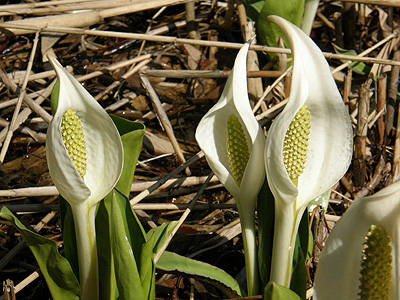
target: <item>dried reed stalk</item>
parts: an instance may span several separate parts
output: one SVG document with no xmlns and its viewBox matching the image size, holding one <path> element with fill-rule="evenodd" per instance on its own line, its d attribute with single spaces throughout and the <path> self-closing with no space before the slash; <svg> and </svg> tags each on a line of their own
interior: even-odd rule
<svg viewBox="0 0 400 300">
<path fill-rule="evenodd" d="M 366 146 L 368 126 L 368 118 L 370 98 L 369 95 L 369 90 L 364 86 L 362 86 L 359 91 L 358 109 L 357 124 L 356 135 L 354 140 L 355 146 L 353 164 L 354 162 L 354 185 L 357 187 L 361 187 L 365 183 L 366 175 Z"/>
<path fill-rule="evenodd" d="M 140 0 L 114 0 L 112 1 L 76 1 L 72 3 L 67 3 L 63 5 L 58 4 L 58 2 L 64 2 L 62 1 L 55 1 L 45 2 L 48 4 L 45 6 L 36 6 L 33 4 L 41 4 L 39 3 L 32 3 L 29 5 L 19 4 L 21 5 L 4 5 L 0 6 L 0 16 L 21 15 L 43 15 L 54 14 L 77 11 L 82 10 L 94 10 L 115 8 L 132 4 L 142 4 L 146 1 Z"/>
<path fill-rule="evenodd" d="M 236 43 L 188 39 L 166 36 L 158 36 L 147 34 L 143 34 L 119 32 L 83 29 L 63 27 L 45 27 L 25 25 L 0 23 L 0 28 L 17 29 L 36 31 L 40 30 L 44 33 L 50 32 L 75 34 L 79 35 L 96 36 L 121 38 L 141 40 L 145 40 L 155 42 L 177 44 L 186 44 L 210 47 L 217 47 L 233 49 L 239 49 L 244 45 L 241 43 Z M 364 57 L 338 54 L 322 52 L 326 59 L 334 59 L 354 61 L 358 61 L 366 63 L 376 63 L 386 65 L 400 66 L 400 62 L 384 59 L 378 59 L 371 57 Z M 250 46 L 250 50 L 271 52 L 272 53 L 282 53 L 291 54 L 291 50 L 280 48 L 255 45 Z"/>
<path fill-rule="evenodd" d="M 186 160 L 181 149 L 180 148 L 174 133 L 172 126 L 166 113 L 162 107 L 161 102 L 151 84 L 149 80 L 146 76 L 141 76 L 140 78 L 143 85 L 146 90 L 155 110 L 156 111 L 164 131 L 165 131 L 173 147 L 178 158 L 181 163 L 185 163 Z M 188 167 L 185 171 L 189 177 L 191 173 Z"/>
<path fill-rule="evenodd" d="M 391 7 L 400 7 L 400 1 L 398 0 L 340 0 L 343 2 L 348 2 L 364 4 L 369 5 L 375 5 Z"/>
<path fill-rule="evenodd" d="M 146 194 L 143 198 L 141 194 L 137 195 L 141 198 L 138 202 L 136 197 L 131 200 L 131 204 L 137 203 L 151 193 L 157 190 L 169 189 L 189 186 L 203 184 L 206 179 L 205 176 L 196 177 L 196 176 L 185 177 L 174 179 L 169 179 L 184 169 L 189 164 L 194 162 L 192 159 L 187 161 L 184 165 L 180 166 L 163 178 L 157 181 L 133 182 L 131 186 L 131 192 L 141 192 Z M 0 190 L 0 197 L 28 197 L 51 196 L 55 196 L 59 194 L 55 186 L 45 186 L 43 187 L 35 187 L 12 189 L 4 190 Z M 218 182 L 218 178 L 213 177 L 210 182 Z M 198 155 L 194 156 L 195 160 L 199 159 Z"/>
<path fill-rule="evenodd" d="M 29 76 L 33 66 L 33 63 L 36 52 L 37 47 L 39 40 L 39 33 L 41 32 L 36 32 L 34 41 L 26 72 L 24 81 L 21 90 L 12 118 L 10 125 L 8 127 L 8 131 L 2 148 L 0 154 L 0 163 L 2 164 L 3 162 L 14 132 L 16 129 L 17 118 L 21 108 L 24 97 L 26 93 L 26 89 L 28 82 Z"/>
<path fill-rule="evenodd" d="M 104 19 L 120 15 L 128 14 L 132 13 L 160 7 L 180 4 L 187 2 L 189 0 L 151 0 L 149 1 L 141 1 L 137 3 L 121 6 L 114 8 L 96 11 L 86 11 L 68 14 L 64 14 L 55 16 L 50 16 L 11 21 L 4 23 L 5 27 L 16 25 L 27 25 L 26 29 L 22 30 L 16 29 L 10 29 L 13 27 L 8 27 L 8 34 L 19 35 L 33 33 L 36 31 L 33 27 L 50 27 L 63 25 L 70 27 L 87 27 L 95 24 L 102 23 Z"/>
</svg>

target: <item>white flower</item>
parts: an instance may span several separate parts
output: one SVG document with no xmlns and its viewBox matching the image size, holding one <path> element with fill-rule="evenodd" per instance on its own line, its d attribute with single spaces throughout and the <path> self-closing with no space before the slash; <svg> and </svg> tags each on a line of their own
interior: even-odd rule
<svg viewBox="0 0 400 300">
<path fill-rule="evenodd" d="M 271 273 L 271 280 L 289 288 L 294 245 L 299 223 L 305 209 L 310 202 L 333 186 L 345 173 L 350 163 L 352 154 L 352 130 L 349 116 L 345 106 L 331 74 L 327 63 L 320 50 L 304 32 L 286 20 L 277 16 L 267 18 L 280 27 L 289 42 L 294 58 L 294 65 L 290 95 L 287 106 L 274 121 L 268 133 L 265 151 L 265 160 L 267 180 L 275 199 L 275 227 Z"/>
<path fill-rule="evenodd" d="M 317 267 L 314 290 L 314 298 L 322 300 L 353 299 L 359 299 L 358 294 L 360 292 L 361 264 L 363 253 L 365 238 L 370 229 L 371 225 L 382 226 L 386 231 L 388 236 L 391 240 L 392 254 L 392 276 L 385 276 L 379 280 L 389 280 L 390 292 L 389 298 L 384 298 L 381 293 L 380 299 L 389 299 L 391 300 L 400 299 L 400 207 L 400 182 L 397 182 L 368 197 L 356 199 L 352 205 L 335 226 L 329 236 Z M 375 278 L 376 286 L 371 285 L 371 288 L 380 291 L 382 284 Z M 374 272 L 376 277 L 383 277 Z M 379 270 L 383 270 L 383 266 L 379 266 Z M 380 256 L 379 261 L 384 260 Z"/>
<path fill-rule="evenodd" d="M 73 214 L 77 240 L 80 280 L 82 291 L 81 299 L 96 299 L 98 296 L 96 239 L 94 222 L 96 205 L 101 200 L 110 192 L 117 182 L 121 174 L 123 165 L 123 148 L 119 134 L 112 120 L 104 110 L 97 102 L 82 86 L 78 81 L 61 66 L 55 58 L 48 57 L 58 75 L 59 85 L 58 105 L 52 120 L 48 127 L 46 143 L 47 159 L 51 177 L 60 194 L 71 206 Z"/>
<path fill-rule="evenodd" d="M 239 210 L 245 247 L 248 290 L 250 295 L 258 292 L 258 273 L 254 218 L 256 199 L 265 177 L 265 172 L 263 162 L 263 153 L 265 138 L 261 128 L 254 117 L 249 101 L 247 89 L 246 66 L 246 59 L 250 41 L 241 48 L 236 58 L 234 66 L 219 100 L 206 114 L 199 123 L 196 132 L 196 139 L 207 159 L 209 166 L 221 182 L 234 197 Z"/>
</svg>

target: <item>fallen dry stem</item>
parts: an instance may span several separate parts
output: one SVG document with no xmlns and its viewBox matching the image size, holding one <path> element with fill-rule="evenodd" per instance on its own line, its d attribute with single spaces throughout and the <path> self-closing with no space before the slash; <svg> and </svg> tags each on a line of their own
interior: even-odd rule
<svg viewBox="0 0 400 300">
<path fill-rule="evenodd" d="M 343 2 L 359 3 L 361 4 L 374 5 L 392 7 L 400 7 L 400 1 L 396 0 L 340 0 Z"/>
<path fill-rule="evenodd" d="M 213 172 L 211 172 L 196 195 L 192 200 L 190 203 L 189 207 L 188 207 L 180 218 L 177 225 L 175 227 L 172 231 L 168 236 L 166 241 L 162 248 L 157 252 L 154 258 L 155 265 L 163 253 L 166 249 L 173 237 L 179 229 L 190 213 L 193 209 L 198 200 L 203 193 L 208 184 L 213 176 L 214 176 Z"/>
<path fill-rule="evenodd" d="M 41 15 L 61 13 L 77 11 L 86 10 L 107 9 L 114 8 L 136 3 L 138 4 L 145 2 L 142 0 L 134 0 L 136 1 L 128 0 L 115 0 L 111 1 L 75 1 L 71 3 L 58 4 L 58 2 L 65 2 L 63 1 L 56 1 L 44 2 L 48 4 L 39 6 L 33 4 L 41 4 L 39 3 L 8 5 L 0 6 L 0 16 L 19 15 Z"/>
<path fill-rule="evenodd" d="M 151 84 L 149 80 L 146 76 L 141 76 L 140 78 L 143 85 L 146 90 L 156 112 L 162 125 L 162 126 L 168 137 L 180 162 L 184 164 L 186 160 L 181 149 L 173 131 L 173 129 L 168 117 L 162 106 L 161 102 L 159 98 Z M 187 176 L 192 175 L 188 167 L 185 170 Z"/>
<path fill-rule="evenodd" d="M 100 23 L 106 18 L 108 18 L 146 10 L 164 6 L 165 5 L 175 5 L 187 2 L 189 0 L 147 0 L 149 1 L 137 2 L 129 2 L 129 4 L 101 10 L 87 10 L 66 14 L 48 16 L 37 18 L 30 18 L 5 22 L 5 24 L 9 24 L 14 25 L 14 24 L 27 25 L 28 28 L 21 30 L 10 27 L 7 27 L 9 32 L 15 35 L 19 35 L 33 33 L 35 32 L 34 26 L 42 27 L 51 26 L 58 26 L 66 24 L 70 27 L 86 27 Z M 112 1 L 104 1 L 108 3 Z"/>
<path fill-rule="evenodd" d="M 55 81 L 53 81 L 40 95 L 34 102 L 28 95 L 25 95 L 25 102 L 29 104 L 30 108 L 25 108 L 18 114 L 15 126 L 13 127 L 16 129 L 24 122 L 27 120 L 27 119 L 33 110 L 40 116 L 48 123 L 49 123 L 52 117 L 39 105 L 51 94 Z M 0 133 L 0 142 L 2 142 L 6 136 L 7 131 L 9 127 L 5 127 Z"/>
<path fill-rule="evenodd" d="M 25 77 L 16 106 L 14 110 L 11 122 L 8 127 L 8 131 L 2 148 L 0 154 L 0 163 L 3 163 L 6 154 L 14 132 L 17 128 L 16 124 L 18 115 L 20 111 L 24 97 L 26 93 L 26 89 L 28 82 L 30 73 L 32 69 L 34 58 L 36 53 L 37 45 L 38 45 L 40 32 L 36 32 L 29 60 Z"/>
<path fill-rule="evenodd" d="M 203 184 L 206 179 L 206 176 L 199 176 L 183 177 L 174 179 L 170 179 L 189 165 L 201 158 L 204 154 L 201 152 L 190 159 L 184 164 L 180 166 L 166 176 L 157 181 L 133 182 L 131 186 L 131 192 L 143 192 L 131 200 L 132 205 L 138 202 L 151 193 L 159 189 L 161 190 Z M 14 189 L 0 190 L 0 197 L 28 197 L 51 196 L 55 196 L 59 194 L 55 186 L 45 186 L 41 187 L 35 187 Z M 218 182 L 218 178 L 213 177 L 210 182 Z M 145 196 L 141 195 L 145 193 Z"/>
<path fill-rule="evenodd" d="M 189 78 L 191 79 L 196 78 L 226 78 L 230 76 L 230 71 L 220 70 L 145 70 L 140 72 L 142 75 L 147 76 L 157 77 L 176 78 L 182 79 Z M 247 71 L 247 77 L 270 77 L 274 78 L 282 75 L 282 72 L 278 71 L 267 70 L 269 71 Z"/>
<path fill-rule="evenodd" d="M 165 176 L 153 184 L 149 187 L 142 191 L 139 195 L 135 196 L 132 200 L 130 200 L 131 205 L 133 205 L 139 202 L 145 198 L 148 195 L 157 189 L 162 187 L 171 178 L 183 170 L 188 166 L 189 166 L 204 156 L 204 153 L 201 151 L 199 152 L 184 163 L 171 172 L 166 176 Z M 181 183 L 179 186 L 183 186 Z"/>
<path fill-rule="evenodd" d="M 94 2 L 98 0 L 59 0 L 57 1 L 45 1 L 32 3 L 16 4 L 1 5 L 0 8 L 1 11 L 4 11 L 8 9 L 11 10 L 23 9 L 27 8 L 31 9 L 34 8 L 50 6 L 55 6 L 62 5 L 79 3 L 86 2 Z"/>
<path fill-rule="evenodd" d="M 361 53 L 356 56 L 358 57 L 363 57 L 370 53 L 382 45 L 397 37 L 398 35 L 396 31 L 395 33 L 393 33 L 384 39 L 380 41 L 373 46 L 367 49 Z M 336 68 L 332 71 L 332 74 L 334 74 L 342 70 L 351 64 L 352 64 L 353 61 L 349 61 L 344 63 L 343 64 Z"/>
<path fill-rule="evenodd" d="M 96 36 L 121 38 L 141 40 L 145 40 L 155 42 L 159 42 L 177 44 L 186 44 L 202 46 L 219 47 L 233 49 L 239 49 L 244 45 L 240 43 L 223 42 L 200 40 L 196 40 L 173 37 L 165 36 L 158 36 L 142 34 L 107 31 L 62 27 L 44 27 L 10 24 L 1 23 L 0 28 L 11 28 L 40 31 L 45 32 L 65 33 L 81 35 Z M 370 57 L 362 57 L 329 53 L 323 52 L 324 56 L 328 59 L 334 59 L 356 61 L 368 63 L 377 63 L 387 65 L 393 65 L 400 66 L 400 62 L 382 59 L 378 59 Z M 255 46 L 250 46 L 250 50 L 270 52 L 273 53 L 280 53 L 291 54 L 290 49 L 253 45 Z"/>
</svg>

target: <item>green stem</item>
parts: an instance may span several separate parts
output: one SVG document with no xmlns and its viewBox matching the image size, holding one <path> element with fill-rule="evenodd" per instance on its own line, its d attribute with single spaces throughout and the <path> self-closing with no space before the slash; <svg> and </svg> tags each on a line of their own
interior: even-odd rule
<svg viewBox="0 0 400 300">
<path fill-rule="evenodd" d="M 98 278 L 98 269 L 97 252 L 95 226 L 95 217 L 96 205 L 89 207 L 87 200 L 86 202 L 73 206 L 72 209 L 74 219 L 79 265 L 79 273 L 81 288 L 81 300 L 94 300 L 99 299 Z"/>
<path fill-rule="evenodd" d="M 295 243 L 296 233 L 297 235 L 296 224 L 297 222 L 295 218 L 296 214 L 292 206 L 283 205 L 283 207 L 276 207 L 275 214 L 273 245 L 271 267 L 271 271 L 270 280 L 278 284 L 289 288 L 291 275 L 292 263 Z"/>
<path fill-rule="evenodd" d="M 255 223 L 255 209 L 250 205 L 244 205 L 244 207 L 239 207 L 239 213 L 242 231 L 242 235 L 244 247 L 245 261 L 247 284 L 248 295 L 251 296 L 257 295 L 259 291 L 259 281 L 258 262 L 258 258 L 256 242 Z M 254 203 L 254 201 L 249 201 L 249 203 Z"/>
</svg>

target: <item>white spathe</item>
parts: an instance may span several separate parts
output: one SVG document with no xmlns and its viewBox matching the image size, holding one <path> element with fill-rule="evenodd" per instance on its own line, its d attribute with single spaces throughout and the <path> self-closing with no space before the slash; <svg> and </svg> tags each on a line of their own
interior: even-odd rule
<svg viewBox="0 0 400 300">
<path fill-rule="evenodd" d="M 349 299 L 358 299 L 360 280 L 361 263 L 363 244 L 371 225 L 380 225 L 384 227 L 392 241 L 393 254 L 392 277 L 390 300 L 400 299 L 400 188 L 400 182 L 396 182 L 371 196 L 356 199 L 350 207 L 334 227 L 329 236 L 319 261 L 316 274 L 314 289 L 314 299 L 326 300 Z"/>
<path fill-rule="evenodd" d="M 269 16 L 269 20 L 278 25 L 286 37 L 292 50 L 294 60 L 291 89 L 288 103 L 284 109 L 274 121 L 268 133 L 265 151 L 265 164 L 268 183 L 275 198 L 275 228 L 271 276 L 271 280 L 281 285 L 288 287 L 290 283 L 291 266 L 294 244 L 300 220 L 305 209 L 310 202 L 333 186 L 345 173 L 351 161 L 352 153 L 352 129 L 348 113 L 330 71 L 329 66 L 320 50 L 304 32 L 283 18 L 276 16 Z M 297 187 L 291 180 L 284 164 L 283 147 L 286 133 L 296 114 L 303 105 L 306 105 L 310 115 L 310 133 L 306 164 L 303 173 L 299 176 Z"/>
<path fill-rule="evenodd" d="M 256 197 L 260 189 L 264 179 L 264 169 L 262 165 L 263 150 L 265 139 L 261 128 L 255 118 L 250 105 L 247 89 L 246 61 L 249 45 L 249 41 L 240 50 L 236 58 L 235 63 L 219 101 L 204 115 L 197 128 L 196 133 L 196 139 L 200 147 L 204 153 L 211 169 L 219 179 L 234 197 L 239 199 Z M 250 152 L 250 157 L 240 187 L 238 185 L 232 175 L 230 169 L 226 143 L 227 143 L 227 125 L 228 117 L 233 113 L 240 121 L 245 132 Z"/>
<path fill-rule="evenodd" d="M 108 114 L 75 78 L 63 68 L 55 58 L 48 57 L 57 73 L 60 84 L 58 106 L 47 131 L 46 148 L 50 174 L 56 187 L 64 198 L 72 205 L 76 202 L 88 201 L 90 206 L 94 205 L 104 198 L 116 184 L 122 172 L 123 162 L 123 147 L 118 131 Z M 68 109 L 72 109 L 77 115 L 82 123 L 86 141 L 87 155 L 87 171 L 84 179 L 80 176 L 66 149 L 62 138 L 61 125 L 63 115 Z"/>
<path fill-rule="evenodd" d="M 196 139 L 208 162 L 211 169 L 226 188 L 234 197 L 239 210 L 245 247 L 247 277 L 249 294 L 256 294 L 258 287 L 258 273 L 254 215 L 257 196 L 265 179 L 265 172 L 263 160 L 265 139 L 263 132 L 255 118 L 250 105 L 247 89 L 247 73 L 246 68 L 247 54 L 251 39 L 240 50 L 236 58 L 235 63 L 219 100 L 203 117 L 196 130 Z M 227 147 L 227 125 L 228 119 L 231 114 L 237 117 L 244 131 L 249 151 L 249 157 L 240 186 L 235 181 L 230 168 Z"/>
<path fill-rule="evenodd" d="M 82 300 L 94 300 L 99 299 L 97 255 L 95 224 L 95 214 L 97 205 L 115 186 L 121 175 L 123 167 L 123 148 L 121 139 L 117 129 L 110 117 L 97 102 L 72 75 L 67 72 L 55 58 L 48 57 L 57 74 L 59 82 L 59 91 L 57 108 L 47 132 L 46 145 L 47 160 L 51 177 L 61 196 L 70 204 L 74 220 L 79 266 L 79 272 Z M 86 174 L 82 178 L 70 157 L 64 143 L 61 127 L 63 116 L 68 109 L 74 111 L 80 120 L 85 137 L 87 154 L 87 165 Z"/>
</svg>

